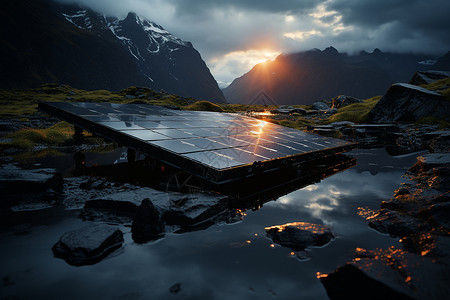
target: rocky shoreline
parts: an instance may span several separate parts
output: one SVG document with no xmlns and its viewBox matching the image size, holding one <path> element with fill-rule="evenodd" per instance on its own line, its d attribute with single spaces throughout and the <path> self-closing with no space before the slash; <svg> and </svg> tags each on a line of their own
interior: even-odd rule
<svg viewBox="0 0 450 300">
<path fill-rule="evenodd" d="M 367 250 L 360 248 L 356 249 L 354 259 L 330 274 L 322 274 L 318 276 L 325 287 L 330 299 L 354 299 L 358 298 L 373 299 L 387 298 L 404 299 L 444 299 L 450 292 L 450 288 L 447 282 L 450 272 L 450 152 L 427 154 L 419 157 L 417 162 L 405 175 L 406 182 L 396 191 L 393 198 L 380 204 L 380 210 L 374 212 L 363 210 L 359 213 L 369 220 L 369 226 L 377 231 L 400 239 L 402 246 L 401 250 L 396 248 Z"/>
</svg>

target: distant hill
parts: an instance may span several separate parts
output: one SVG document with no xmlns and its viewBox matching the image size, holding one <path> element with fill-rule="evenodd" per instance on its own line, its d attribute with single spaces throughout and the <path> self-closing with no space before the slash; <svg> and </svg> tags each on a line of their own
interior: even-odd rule
<svg viewBox="0 0 450 300">
<path fill-rule="evenodd" d="M 186 42 L 171 34 L 158 24 L 151 22 L 131 13 L 123 20 L 104 16 L 91 10 L 74 5 L 64 5 L 48 0 L 13 0 L 0 3 L 0 39 L 2 46 L 0 50 L 0 88 L 5 89 L 34 87 L 49 82 L 55 82 L 89 90 L 104 89 L 116 91 L 131 86 L 143 86 L 158 90 L 162 89 L 172 94 L 218 102 L 225 102 L 223 94 L 200 55 L 190 42 Z"/>
<path fill-rule="evenodd" d="M 274 60 L 256 65 L 253 69 L 241 77 L 236 79 L 226 88 L 222 90 L 228 102 L 232 103 L 279 104 L 308 104 L 321 100 L 329 100 L 337 95 L 344 94 L 359 98 L 369 98 L 376 95 L 383 95 L 392 83 L 399 82 L 407 82 L 416 71 L 432 69 L 436 58 L 428 55 L 383 53 L 380 49 L 376 49 L 371 53 L 363 51 L 353 56 L 340 53 L 332 46 L 322 51 L 317 49 L 291 54 L 282 54 Z"/>
</svg>

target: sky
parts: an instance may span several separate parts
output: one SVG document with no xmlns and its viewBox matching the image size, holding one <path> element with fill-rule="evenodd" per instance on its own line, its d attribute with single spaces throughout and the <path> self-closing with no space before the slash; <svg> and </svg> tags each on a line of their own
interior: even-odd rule
<svg viewBox="0 0 450 300">
<path fill-rule="evenodd" d="M 371 52 L 377 47 L 384 52 L 404 52 L 425 53 L 440 56 L 450 50 L 450 0 L 260 0 L 65 0 L 59 1 L 68 3 L 77 2 L 107 15 L 123 18 L 131 11 L 160 25 L 176 36 L 186 41 L 190 41 L 199 52 L 221 86 L 248 72 L 255 64 L 274 59 L 281 53 L 291 53 L 317 48 L 322 50 L 329 46 L 350 54 L 363 50 Z"/>
</svg>

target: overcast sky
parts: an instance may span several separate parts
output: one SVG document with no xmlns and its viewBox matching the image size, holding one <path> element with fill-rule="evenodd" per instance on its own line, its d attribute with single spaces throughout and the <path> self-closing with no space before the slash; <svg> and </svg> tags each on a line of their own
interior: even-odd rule
<svg viewBox="0 0 450 300">
<path fill-rule="evenodd" d="M 442 55 L 450 50 L 450 0 L 444 0 L 245 0 L 59 0 L 63 2 L 78 2 L 105 14 L 124 18 L 130 10 L 161 25 L 168 31 L 184 40 L 192 42 L 194 46 L 201 54 L 218 82 L 229 82 L 249 71 L 256 63 L 275 58 L 278 54 L 295 52 L 316 48 L 323 49 L 332 45 L 341 52 L 356 52 L 362 50 L 370 52 L 375 48 L 379 48 L 383 51 L 408 52 L 418 52 Z"/>
</svg>

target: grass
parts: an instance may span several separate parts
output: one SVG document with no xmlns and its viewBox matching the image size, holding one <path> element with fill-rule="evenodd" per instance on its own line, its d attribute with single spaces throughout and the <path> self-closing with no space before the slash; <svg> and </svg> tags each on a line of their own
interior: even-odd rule
<svg viewBox="0 0 450 300">
<path fill-rule="evenodd" d="M 11 134 L 7 137 L 12 141 L 2 145 L 6 147 L 11 147 L 20 149 L 29 150 L 35 146 L 39 144 L 51 145 L 54 146 L 63 144 L 72 138 L 74 133 L 73 126 L 68 123 L 64 122 L 60 122 L 55 125 L 46 129 L 27 128 L 19 130 Z"/>
<path fill-rule="evenodd" d="M 439 93 L 444 96 L 447 101 L 450 101 L 450 77 L 449 77 L 442 79 L 429 84 L 420 85 L 423 87 L 430 90 L 435 91 Z"/>
<path fill-rule="evenodd" d="M 442 129 L 450 127 L 450 122 L 449 122 L 445 120 L 433 117 L 427 116 L 429 117 L 423 117 L 416 121 L 415 124 L 435 125 L 439 125 L 439 128 Z"/>
<path fill-rule="evenodd" d="M 355 103 L 338 109 L 338 113 L 334 114 L 324 121 L 325 124 L 329 124 L 335 122 L 345 121 L 349 121 L 357 123 L 363 123 L 367 121 L 368 115 L 372 108 L 377 104 L 381 97 L 382 96 L 376 96 L 365 100 L 361 103 Z"/>
<path fill-rule="evenodd" d="M 90 91 L 73 88 L 67 85 L 45 84 L 39 88 L 22 90 L 0 90 L 0 115 L 1 119 L 20 118 L 24 119 L 37 113 L 37 106 L 39 101 L 46 101 L 53 102 L 57 101 L 76 102 L 98 102 L 121 103 L 130 103 L 139 100 L 149 104 L 158 105 L 171 105 L 179 107 L 183 107 L 194 103 L 195 99 L 181 97 L 163 92 L 157 92 L 147 88 L 130 87 L 118 92 L 113 92 L 105 90 L 100 90 Z"/>
</svg>

